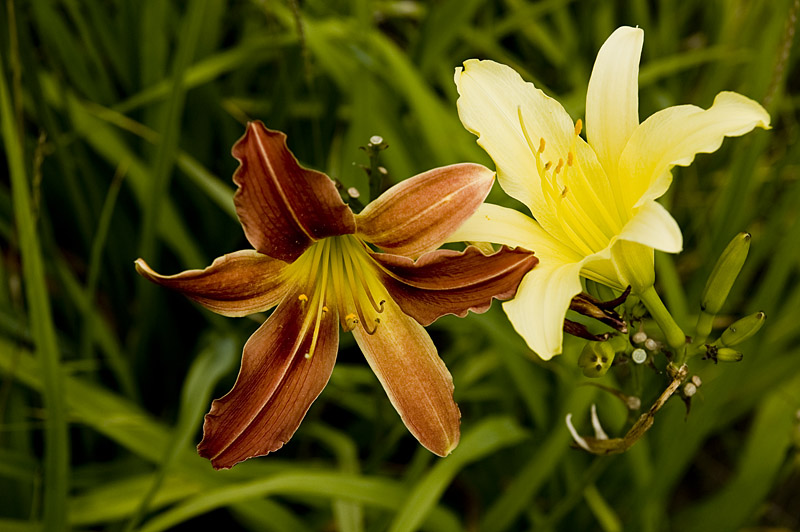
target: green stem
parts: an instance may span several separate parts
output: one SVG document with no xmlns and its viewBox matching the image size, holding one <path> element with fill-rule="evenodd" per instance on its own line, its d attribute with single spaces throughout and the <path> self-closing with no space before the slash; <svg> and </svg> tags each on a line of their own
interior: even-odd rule
<svg viewBox="0 0 800 532">
<path fill-rule="evenodd" d="M 693 343 L 700 345 L 704 344 L 712 330 L 714 315 L 701 310 L 700 316 L 699 314 L 696 329 L 696 334 L 694 338 Z"/>
<path fill-rule="evenodd" d="M 655 290 L 654 286 L 651 286 L 643 292 L 639 294 L 640 299 L 664 333 L 668 344 L 677 353 L 679 358 L 685 358 L 685 353 L 686 337 L 683 331 L 678 325 L 670 313 L 666 308 Z M 680 360 L 676 362 L 683 362 Z"/>
</svg>

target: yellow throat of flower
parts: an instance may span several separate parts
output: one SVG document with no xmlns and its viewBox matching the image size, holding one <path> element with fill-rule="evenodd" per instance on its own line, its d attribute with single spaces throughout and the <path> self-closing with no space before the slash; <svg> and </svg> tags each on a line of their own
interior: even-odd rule
<svg viewBox="0 0 800 532">
<path fill-rule="evenodd" d="M 525 124 L 521 107 L 518 107 L 518 117 L 523 134 L 536 162 L 542 193 L 553 216 L 553 220 L 557 220 L 560 240 L 564 241 L 578 253 L 587 256 L 605 249 L 624 224 L 613 197 L 603 197 L 597 192 L 603 188 L 591 181 L 605 178 L 605 176 L 587 175 L 580 163 L 577 150 L 583 123 L 579 118 L 575 124 L 568 150 L 554 165 L 552 160 L 543 160 L 547 141 L 540 136 L 538 144 L 534 143 Z"/>
<path fill-rule="evenodd" d="M 374 270 L 375 266 L 366 251 L 363 243 L 352 235 L 325 238 L 313 244 L 290 268 L 287 281 L 296 286 L 307 287 L 297 298 L 306 309 L 303 326 L 304 330 L 313 323 L 314 329 L 311 344 L 305 358 L 312 358 L 317 342 L 321 321 L 339 316 L 343 330 L 350 331 L 360 325 L 367 334 L 374 334 L 381 322 L 380 318 L 388 295 Z M 330 308 L 335 308 L 336 312 L 332 315 Z M 380 295 L 380 301 L 376 299 L 375 294 Z"/>
</svg>

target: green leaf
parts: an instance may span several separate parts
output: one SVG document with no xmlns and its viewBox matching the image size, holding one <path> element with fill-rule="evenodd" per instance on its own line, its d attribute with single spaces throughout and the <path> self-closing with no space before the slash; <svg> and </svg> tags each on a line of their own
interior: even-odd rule
<svg viewBox="0 0 800 532">
<path fill-rule="evenodd" d="M 35 222 L 32 214 L 28 179 L 26 174 L 20 137 L 15 129 L 11 102 L 4 75 L 4 63 L 0 54 L 0 119 L 2 123 L 2 133 L 11 181 L 13 202 L 25 282 L 26 297 L 32 334 L 40 358 L 44 384 L 43 389 L 44 405 L 47 412 L 46 420 L 44 475 L 44 530 L 55 532 L 66 529 L 67 497 L 69 486 L 69 446 L 66 415 L 64 405 L 64 387 L 60 371 L 60 357 L 45 278 L 44 264 Z"/>
</svg>

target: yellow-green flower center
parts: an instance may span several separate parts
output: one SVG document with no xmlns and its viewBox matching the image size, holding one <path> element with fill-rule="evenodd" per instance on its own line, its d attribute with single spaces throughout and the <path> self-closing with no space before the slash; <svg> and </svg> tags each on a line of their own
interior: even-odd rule
<svg viewBox="0 0 800 532">
<path fill-rule="evenodd" d="M 620 213 L 614 196 L 599 193 L 604 188 L 591 180 L 604 179 L 606 176 L 587 175 L 581 165 L 577 152 L 577 145 L 582 127 L 582 120 L 578 120 L 575 125 L 568 151 L 555 162 L 543 159 L 547 140 L 540 138 L 538 144 L 534 144 L 525 125 L 521 108 L 518 108 L 518 115 L 523 134 L 535 158 L 543 195 L 546 200 L 558 223 L 558 229 L 562 234 L 556 236 L 580 254 L 586 256 L 602 251 L 619 232 L 630 217 L 630 213 Z"/>
<path fill-rule="evenodd" d="M 312 244 L 291 266 L 288 273 L 288 282 L 306 289 L 297 297 L 306 309 L 304 328 L 313 322 L 314 328 L 311 344 L 305 356 L 309 359 L 313 356 L 322 320 L 331 317 L 330 309 L 335 308 L 345 331 L 350 331 L 359 325 L 369 334 L 374 334 L 381 321 L 379 315 L 383 313 L 384 305 L 388 296 L 375 271 L 375 266 L 361 241 L 352 234 L 326 238 Z"/>
</svg>

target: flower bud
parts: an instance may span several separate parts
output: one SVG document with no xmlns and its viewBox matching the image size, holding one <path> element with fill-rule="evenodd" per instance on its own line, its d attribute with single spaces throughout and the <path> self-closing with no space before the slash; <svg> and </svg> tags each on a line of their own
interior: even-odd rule
<svg viewBox="0 0 800 532">
<path fill-rule="evenodd" d="M 738 320 L 731 325 L 723 332 L 721 336 L 715 344 L 727 347 L 732 347 L 741 343 L 748 339 L 758 332 L 765 322 L 767 315 L 763 312 L 756 313 Z"/>
<path fill-rule="evenodd" d="M 717 348 L 714 360 L 720 362 L 740 362 L 743 358 L 743 354 L 733 349 L 726 347 Z"/>
<path fill-rule="evenodd" d="M 728 295 L 730 290 L 740 271 L 748 254 L 751 237 L 749 233 L 741 232 L 727 246 L 718 260 L 706 284 L 701 301 L 701 310 L 710 315 L 714 315 L 719 312 Z"/>
<path fill-rule="evenodd" d="M 609 342 L 588 342 L 582 351 L 577 363 L 582 369 L 584 376 L 595 378 L 605 374 L 611 366 L 615 357 L 615 350 Z"/>
</svg>

